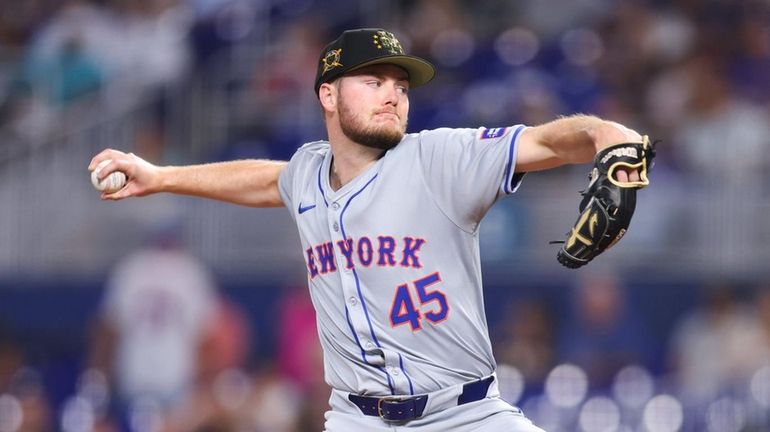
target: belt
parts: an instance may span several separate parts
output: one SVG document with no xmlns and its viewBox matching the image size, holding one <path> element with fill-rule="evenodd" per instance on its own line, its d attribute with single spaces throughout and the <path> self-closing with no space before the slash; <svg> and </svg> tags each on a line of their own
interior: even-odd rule
<svg viewBox="0 0 770 432">
<path fill-rule="evenodd" d="M 360 409 L 363 414 L 382 418 L 387 421 L 406 421 L 421 417 L 426 406 L 429 395 L 373 397 L 349 394 L 348 399 Z M 457 399 L 457 406 L 480 400 L 486 397 L 489 387 L 495 379 L 494 375 L 464 384 L 462 392 Z"/>
</svg>

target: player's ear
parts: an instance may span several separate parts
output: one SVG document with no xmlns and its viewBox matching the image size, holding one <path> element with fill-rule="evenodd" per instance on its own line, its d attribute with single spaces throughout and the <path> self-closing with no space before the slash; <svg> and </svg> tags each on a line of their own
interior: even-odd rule
<svg viewBox="0 0 770 432">
<path fill-rule="evenodd" d="M 319 89 L 319 100 L 324 111 L 332 112 L 336 110 L 337 100 L 337 86 L 332 83 L 322 83 Z"/>
</svg>

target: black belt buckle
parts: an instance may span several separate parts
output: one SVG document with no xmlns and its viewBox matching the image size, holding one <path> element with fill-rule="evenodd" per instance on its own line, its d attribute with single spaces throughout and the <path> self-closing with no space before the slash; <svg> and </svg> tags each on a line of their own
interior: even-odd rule
<svg viewBox="0 0 770 432">
<path fill-rule="evenodd" d="M 406 397 L 402 396 L 388 396 L 377 398 L 376 411 L 375 415 L 386 421 L 407 421 L 420 418 L 422 415 L 428 399 L 428 395 L 421 395 L 419 396 Z"/>
<path fill-rule="evenodd" d="M 377 413 L 379 417 L 385 420 L 390 420 L 387 413 L 383 413 L 382 406 L 383 402 L 394 402 L 398 403 L 400 402 L 404 402 L 404 399 L 396 397 L 382 397 L 377 400 Z"/>
</svg>

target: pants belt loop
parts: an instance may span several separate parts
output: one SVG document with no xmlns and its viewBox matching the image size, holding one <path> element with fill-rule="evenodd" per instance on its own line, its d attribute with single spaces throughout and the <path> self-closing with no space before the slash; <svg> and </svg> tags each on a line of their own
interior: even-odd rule
<svg viewBox="0 0 770 432">
<path fill-rule="evenodd" d="M 465 384 L 463 387 L 463 392 L 458 398 L 458 405 L 462 405 L 468 403 L 480 400 L 486 397 L 489 388 L 495 378 L 493 374 L 490 376 L 474 382 Z"/>
</svg>

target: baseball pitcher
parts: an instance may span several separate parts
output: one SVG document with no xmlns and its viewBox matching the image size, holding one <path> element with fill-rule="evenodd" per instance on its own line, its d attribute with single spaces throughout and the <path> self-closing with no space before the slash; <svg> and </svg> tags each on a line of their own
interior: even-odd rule
<svg viewBox="0 0 770 432">
<path fill-rule="evenodd" d="M 109 149 L 92 158 L 89 169 L 110 158 L 98 177 L 105 178 L 114 171 L 125 172 L 129 182 L 119 191 L 102 193 L 102 199 L 114 200 L 163 192 L 191 195 L 256 207 L 286 206 L 298 229 L 325 358 L 325 380 L 332 388 L 325 431 L 541 431 L 521 411 L 500 399 L 484 309 L 478 233 L 480 221 L 496 201 L 516 191 L 525 173 L 594 160 L 593 175 L 580 206 L 580 215 L 558 254 L 558 261 L 569 267 L 580 267 L 620 239 L 627 228 L 634 209 L 636 189 L 645 186 L 652 150 L 647 138 L 619 124 L 584 115 L 561 118 L 540 126 L 508 125 L 470 129 L 438 129 L 406 134 L 410 89 L 430 82 L 436 72 L 428 61 L 405 53 L 396 36 L 382 29 L 347 30 L 320 53 L 314 90 L 322 108 L 329 139 L 304 144 L 289 161 L 244 160 L 193 166 L 156 167 L 135 155 Z"/>
</svg>

